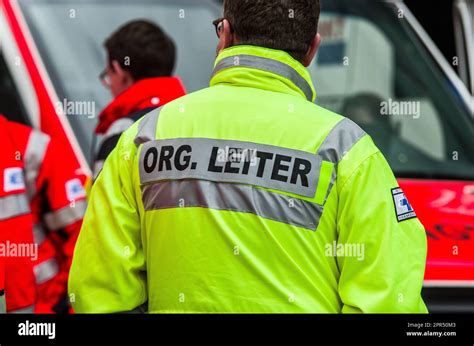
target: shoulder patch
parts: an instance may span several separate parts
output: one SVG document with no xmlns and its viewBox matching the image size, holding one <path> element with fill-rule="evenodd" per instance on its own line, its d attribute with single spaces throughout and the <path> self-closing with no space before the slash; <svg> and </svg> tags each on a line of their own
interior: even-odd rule
<svg viewBox="0 0 474 346">
<path fill-rule="evenodd" d="M 22 168 L 18 167 L 14 167 L 12 168 L 6 168 L 4 171 L 4 191 L 7 192 L 18 190 L 22 190 L 25 189 L 25 183 Z"/>
<path fill-rule="evenodd" d="M 416 218 L 416 214 L 414 210 L 401 188 L 398 187 L 391 190 L 394 203 L 396 216 L 398 221 L 399 222 L 411 219 Z"/>
<path fill-rule="evenodd" d="M 86 196 L 85 190 L 79 178 L 75 178 L 66 182 L 65 186 L 67 199 L 70 201 L 76 200 L 80 198 L 82 198 Z"/>
</svg>

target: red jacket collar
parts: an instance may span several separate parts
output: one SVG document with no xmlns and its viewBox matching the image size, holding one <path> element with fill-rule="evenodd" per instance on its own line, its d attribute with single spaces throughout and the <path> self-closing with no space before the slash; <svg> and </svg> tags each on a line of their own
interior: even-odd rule
<svg viewBox="0 0 474 346">
<path fill-rule="evenodd" d="M 162 106 L 175 99 L 185 95 L 185 89 L 180 79 L 175 77 L 157 77 L 155 78 L 149 78 L 140 80 L 116 97 L 99 115 L 99 121 L 95 131 L 96 133 L 101 134 L 105 133 L 111 124 L 118 119 L 125 117 L 135 112 L 146 108 Z"/>
</svg>

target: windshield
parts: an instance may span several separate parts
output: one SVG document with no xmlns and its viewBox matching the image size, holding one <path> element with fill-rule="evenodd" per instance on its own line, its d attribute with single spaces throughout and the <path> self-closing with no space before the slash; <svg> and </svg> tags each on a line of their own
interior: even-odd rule
<svg viewBox="0 0 474 346">
<path fill-rule="evenodd" d="M 316 63 L 309 67 L 319 96 L 317 103 L 352 119 L 370 134 L 389 162 L 398 177 L 474 179 L 474 132 L 472 119 L 465 105 L 449 80 L 441 71 L 409 25 L 402 10 L 390 3 L 358 0 L 335 1 L 322 0 L 323 11 L 319 30 L 323 38 Z"/>
<path fill-rule="evenodd" d="M 440 70 L 407 23 L 402 13 L 389 3 L 364 0 L 323 0 L 320 28 L 323 40 L 316 62 L 309 68 L 318 94 L 316 103 L 351 118 L 369 133 L 384 154 L 398 177 L 431 178 L 474 179 L 474 133 L 472 119 L 453 86 Z M 74 0 L 66 2 L 59 0 L 20 0 L 25 16 L 60 99 L 95 102 L 97 114 L 112 98 L 96 77 L 104 68 L 106 56 L 102 45 L 107 36 L 122 24 L 133 19 L 144 18 L 158 22 L 174 39 L 178 48 L 178 59 L 176 73 L 183 80 L 188 92 L 207 87 L 212 70 L 217 40 L 211 21 L 221 16 L 221 7 L 218 1 L 206 0 L 138 0 L 134 1 L 110 0 Z M 96 120 L 86 116 L 67 114 L 85 153 L 89 158 L 92 134 Z"/>
</svg>

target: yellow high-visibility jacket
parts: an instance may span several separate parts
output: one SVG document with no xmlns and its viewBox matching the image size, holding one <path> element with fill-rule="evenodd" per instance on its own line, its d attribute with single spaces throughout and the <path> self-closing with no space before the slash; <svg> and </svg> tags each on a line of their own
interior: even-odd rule
<svg viewBox="0 0 474 346">
<path fill-rule="evenodd" d="M 302 65 L 285 52 L 250 46 L 239 46 L 224 50 L 217 59 L 210 87 L 178 99 L 147 115 L 123 134 L 116 148 L 107 160 L 93 188 L 89 205 L 75 251 L 69 282 L 69 293 L 76 312 L 122 312 L 142 308 L 154 313 L 231 312 L 296 312 L 427 312 L 421 296 L 426 256 L 426 237 L 424 229 L 400 188 L 388 164 L 369 136 L 351 121 L 313 104 L 316 94 L 308 72 Z"/>
</svg>

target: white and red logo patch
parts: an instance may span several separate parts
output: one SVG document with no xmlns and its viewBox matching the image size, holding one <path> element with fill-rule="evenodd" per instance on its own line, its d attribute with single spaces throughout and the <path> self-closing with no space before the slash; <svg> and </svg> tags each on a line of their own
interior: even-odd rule
<svg viewBox="0 0 474 346">
<path fill-rule="evenodd" d="M 76 200 L 82 198 L 86 197 L 86 193 L 84 188 L 80 180 L 81 179 L 76 178 L 68 181 L 65 183 L 67 199 L 70 201 Z"/>
<path fill-rule="evenodd" d="M 22 168 L 18 167 L 15 167 L 11 168 L 6 168 L 4 171 L 4 190 L 5 192 L 9 192 L 19 190 L 24 190 L 25 188 L 25 183 Z"/>
</svg>

